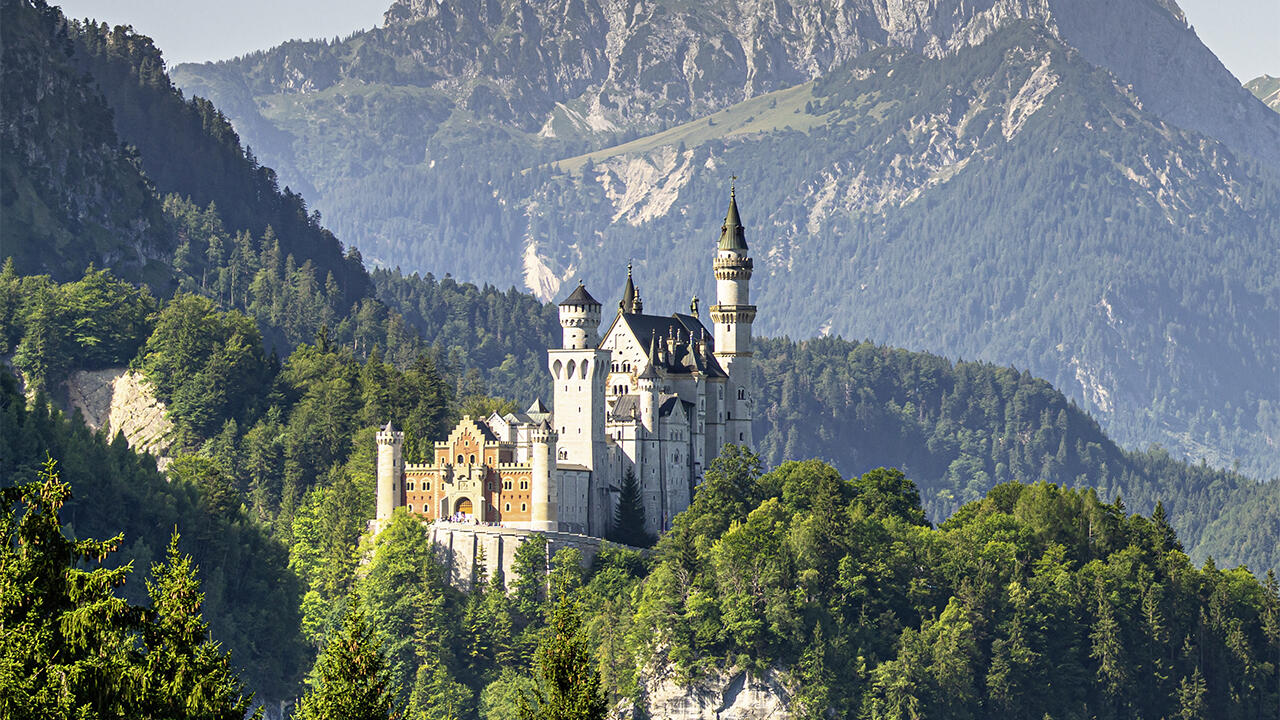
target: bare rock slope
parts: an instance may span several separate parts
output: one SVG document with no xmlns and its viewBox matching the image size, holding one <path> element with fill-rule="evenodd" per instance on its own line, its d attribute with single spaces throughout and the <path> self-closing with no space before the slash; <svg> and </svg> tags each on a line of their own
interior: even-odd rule
<svg viewBox="0 0 1280 720">
<path fill-rule="evenodd" d="M 168 463 L 167 451 L 172 445 L 169 435 L 173 424 L 166 416 L 164 404 L 157 399 L 149 383 L 138 373 L 122 368 L 110 368 L 102 370 L 73 372 L 65 384 L 69 406 L 80 411 L 87 426 L 96 431 L 105 427 L 109 438 L 122 432 L 131 447 L 137 451 L 154 454 L 161 469 Z"/>
</svg>

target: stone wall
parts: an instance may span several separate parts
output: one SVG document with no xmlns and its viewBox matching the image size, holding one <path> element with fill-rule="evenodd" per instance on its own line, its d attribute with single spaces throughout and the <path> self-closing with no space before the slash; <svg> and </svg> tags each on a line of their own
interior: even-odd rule
<svg viewBox="0 0 1280 720">
<path fill-rule="evenodd" d="M 477 569 L 477 560 L 483 552 L 486 577 L 490 578 L 500 566 L 506 584 L 510 584 L 514 577 L 513 568 L 516 549 L 534 535 L 541 535 L 547 539 L 547 562 L 562 548 L 576 548 L 581 552 L 584 564 L 591 564 L 605 540 L 599 538 L 571 533 L 540 531 L 503 527 L 444 522 L 435 522 L 428 525 L 429 535 L 446 566 L 450 569 L 450 582 L 462 589 L 469 587 Z"/>
<path fill-rule="evenodd" d="M 145 452 L 156 456 L 158 465 L 162 470 L 168 461 L 167 452 L 171 445 L 172 422 L 166 417 L 164 404 L 157 400 L 149 383 L 138 373 L 122 368 L 112 368 L 103 370 L 73 372 L 63 385 L 69 409 L 79 409 L 87 426 L 95 431 L 105 427 L 109 438 L 122 431 L 131 448 L 138 452 Z"/>
</svg>

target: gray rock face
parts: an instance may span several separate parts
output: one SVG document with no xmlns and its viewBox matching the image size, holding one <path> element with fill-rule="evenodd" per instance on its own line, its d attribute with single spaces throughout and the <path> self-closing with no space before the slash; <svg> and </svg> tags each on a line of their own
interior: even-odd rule
<svg viewBox="0 0 1280 720">
<path fill-rule="evenodd" d="M 386 12 L 378 43 L 401 63 L 407 58 L 415 63 L 406 80 L 448 91 L 461 105 L 529 129 L 538 126 L 558 103 L 576 103 L 614 127 L 651 127 L 663 122 L 687 120 L 754 96 L 811 80 L 872 49 L 892 46 L 938 58 L 984 41 L 992 32 L 1018 19 L 1044 23 L 1096 65 L 1110 70 L 1122 84 L 1129 84 L 1145 105 L 1169 122 L 1207 135 L 1280 171 L 1280 121 L 1238 84 L 1200 41 L 1173 0 L 806 0 L 727 0 L 690 4 L 649 0 L 485 0 L 479 4 L 449 0 L 399 0 Z M 286 59 L 271 82 L 275 89 L 306 90 L 332 85 L 344 73 L 356 75 L 386 63 L 361 50 L 344 69 L 335 59 L 326 59 L 304 76 Z"/>
<path fill-rule="evenodd" d="M 644 688 L 648 717 L 666 720 L 780 720 L 790 717 L 791 696 L 779 672 L 771 670 L 760 676 L 740 669 L 730 669 L 713 673 L 691 686 L 685 686 L 676 682 L 668 675 L 647 678 Z"/>
<path fill-rule="evenodd" d="M 103 370 L 74 372 L 64 384 L 70 407 L 80 410 L 87 426 L 96 431 L 105 427 L 109 438 L 122 431 L 131 448 L 155 455 L 161 471 L 168 462 L 167 452 L 173 442 L 168 438 L 173 425 L 165 413 L 165 405 L 157 400 L 149 383 L 138 373 L 121 368 L 112 368 Z"/>
</svg>

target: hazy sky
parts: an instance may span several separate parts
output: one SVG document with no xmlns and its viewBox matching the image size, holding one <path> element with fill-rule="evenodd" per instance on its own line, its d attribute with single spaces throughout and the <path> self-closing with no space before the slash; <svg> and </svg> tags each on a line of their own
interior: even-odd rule
<svg viewBox="0 0 1280 720">
<path fill-rule="evenodd" d="M 53 0 L 51 4 L 60 4 L 67 15 L 77 18 L 92 17 L 114 24 L 130 24 L 156 41 L 171 66 L 182 62 L 224 59 L 259 49 L 266 49 L 289 39 L 343 36 L 354 30 L 378 26 L 390 0 L 176 0 Z M 1263 74 L 1280 75 L 1280 0 L 1178 0 L 1201 39 L 1242 82 Z"/>
</svg>

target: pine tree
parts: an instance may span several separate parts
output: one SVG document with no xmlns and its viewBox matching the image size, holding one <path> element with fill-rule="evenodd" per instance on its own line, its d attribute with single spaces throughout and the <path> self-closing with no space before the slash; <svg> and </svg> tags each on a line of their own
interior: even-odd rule
<svg viewBox="0 0 1280 720">
<path fill-rule="evenodd" d="M 618 504 L 615 509 L 612 529 L 608 538 L 621 544 L 637 547 L 647 547 L 653 544 L 653 539 L 645 530 L 646 522 L 645 511 L 638 481 L 632 470 L 628 468 L 622 480 Z"/>
<path fill-rule="evenodd" d="M 520 720 L 603 720 L 607 710 L 607 703 L 602 688 L 601 679 L 581 628 L 582 621 L 577 604 L 568 592 L 562 592 L 553 610 L 548 630 L 536 653 L 534 674 L 538 685 L 531 697 L 521 695 L 519 713 Z"/>
<path fill-rule="evenodd" d="M 231 669 L 229 657 L 221 652 L 219 644 L 208 639 L 207 626 L 200 613 L 204 597 L 190 556 L 178 552 L 179 535 L 174 532 L 164 562 L 153 565 L 147 586 L 152 605 L 142 633 L 145 661 L 138 683 L 140 701 L 145 705 L 134 717 L 176 718 L 180 717 L 205 720 L 242 720 L 251 701 L 244 694 L 244 687 Z M 254 716 L 261 717 L 261 708 Z"/>
<path fill-rule="evenodd" d="M 128 662 L 124 656 L 129 634 L 140 626 L 140 613 L 112 593 L 131 572 L 131 565 L 113 569 L 78 570 L 77 563 L 98 563 L 119 548 L 120 535 L 107 541 L 69 540 L 62 533 L 59 511 L 71 496 L 70 487 L 57 478 L 55 461 L 47 460 L 36 482 L 2 490 L 4 541 L 0 549 L 0 691 L 0 717 L 69 718 L 78 713 L 91 717 L 123 716 L 131 704 L 125 693 Z"/>
<path fill-rule="evenodd" d="M 470 709 L 474 700 L 471 690 L 465 685 L 456 681 L 450 674 L 444 664 L 437 659 L 431 658 L 423 662 L 417 671 L 410 698 L 411 720 L 461 720 L 471 715 Z"/>
<path fill-rule="evenodd" d="M 352 593 L 340 627 L 328 641 L 316 662 L 308 692 L 300 699 L 298 717 L 302 720 L 386 720 L 400 717 L 386 662 L 381 653 L 380 645 L 367 621 L 363 604 L 358 594 Z"/>
</svg>

